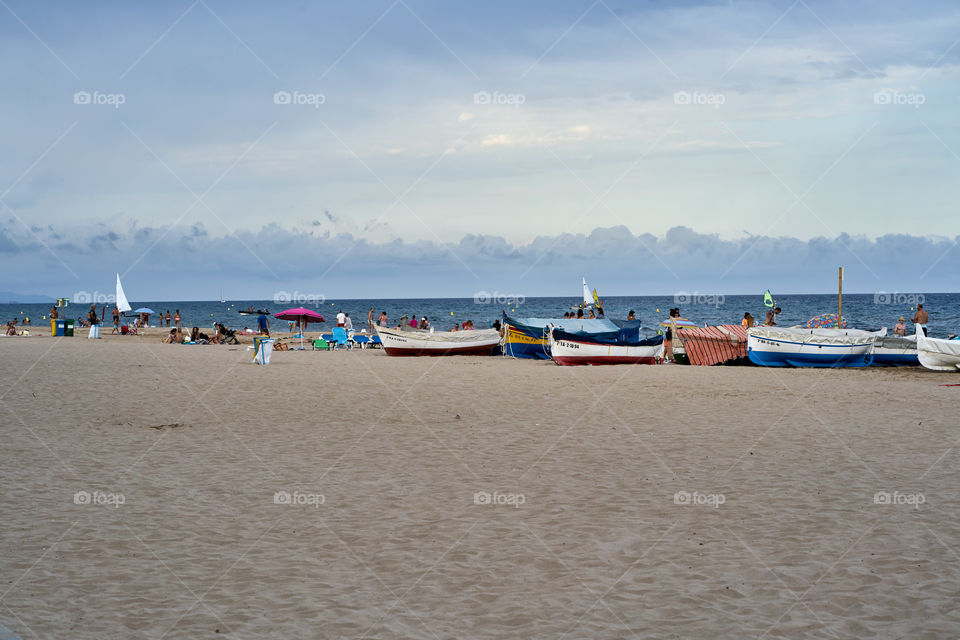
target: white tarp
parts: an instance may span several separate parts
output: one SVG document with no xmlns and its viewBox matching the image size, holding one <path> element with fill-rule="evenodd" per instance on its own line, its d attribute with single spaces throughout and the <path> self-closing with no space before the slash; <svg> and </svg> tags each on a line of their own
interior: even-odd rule
<svg viewBox="0 0 960 640">
<path fill-rule="evenodd" d="M 261 365 L 269 365 L 272 352 L 275 340 L 271 339 L 261 339 L 255 339 L 256 349 L 253 363 Z"/>
</svg>

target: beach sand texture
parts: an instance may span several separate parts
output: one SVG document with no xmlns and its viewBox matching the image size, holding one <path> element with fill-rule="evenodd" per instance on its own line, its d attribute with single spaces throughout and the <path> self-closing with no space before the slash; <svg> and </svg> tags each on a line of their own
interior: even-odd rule
<svg viewBox="0 0 960 640">
<path fill-rule="evenodd" d="M 253 366 L 247 347 L 161 345 L 153 338 L 11 338 L 0 341 L 3 389 L 0 393 L 0 622 L 22 638 L 834 638 L 944 638 L 960 636 L 960 485 L 957 410 L 960 378 L 922 370 L 785 370 L 667 366 L 557 367 L 551 363 L 475 357 L 389 359 L 381 351 L 275 353 L 270 367 Z"/>
</svg>

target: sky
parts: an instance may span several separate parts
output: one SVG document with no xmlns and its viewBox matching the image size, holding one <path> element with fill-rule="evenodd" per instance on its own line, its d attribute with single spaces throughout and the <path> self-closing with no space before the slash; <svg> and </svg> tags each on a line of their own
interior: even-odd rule
<svg viewBox="0 0 960 640">
<path fill-rule="evenodd" d="M 955 215 L 960 194 L 960 14 L 950 2 L 583 2 L 467 3 L 403 0 L 364 3 L 171 1 L 78 3 L 5 0 L 0 4 L 3 133 L 0 160 L 0 256 L 8 290 L 59 297 L 78 291 L 111 291 L 118 272 L 130 296 L 146 299 L 259 299 L 287 290 L 331 298 L 472 296 L 478 291 L 577 296 L 581 275 L 606 295 L 651 295 L 690 291 L 726 293 L 834 291 L 837 266 L 845 266 L 848 291 L 960 292 L 960 216 Z"/>
</svg>

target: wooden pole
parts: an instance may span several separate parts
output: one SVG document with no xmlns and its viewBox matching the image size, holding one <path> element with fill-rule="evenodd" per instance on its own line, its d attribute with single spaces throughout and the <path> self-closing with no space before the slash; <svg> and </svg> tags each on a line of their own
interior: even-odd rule
<svg viewBox="0 0 960 640">
<path fill-rule="evenodd" d="M 838 330 L 842 325 L 842 294 L 843 272 L 843 267 L 839 267 L 839 277 L 838 300 L 838 319 L 837 324 Z"/>
</svg>

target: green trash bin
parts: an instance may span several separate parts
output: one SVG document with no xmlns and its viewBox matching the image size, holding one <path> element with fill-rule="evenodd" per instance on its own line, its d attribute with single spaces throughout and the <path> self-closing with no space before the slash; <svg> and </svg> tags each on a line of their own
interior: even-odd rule
<svg viewBox="0 0 960 640">
<path fill-rule="evenodd" d="M 74 336 L 74 325 L 75 321 L 72 319 L 66 319 L 65 322 L 64 332 L 63 336 Z"/>
</svg>

